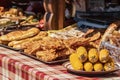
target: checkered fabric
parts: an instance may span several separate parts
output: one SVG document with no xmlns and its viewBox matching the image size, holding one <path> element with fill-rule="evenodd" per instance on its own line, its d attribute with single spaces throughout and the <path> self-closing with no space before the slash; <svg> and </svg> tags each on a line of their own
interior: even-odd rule
<svg viewBox="0 0 120 80">
<path fill-rule="evenodd" d="M 21 54 L 20 53 L 6 48 L 0 47 L 0 80 L 102 80 L 105 78 L 95 78 L 95 77 L 93 78 L 80 76 L 68 73 L 65 68 L 61 65 L 59 64 L 49 65 L 33 59 Z M 116 77 L 115 80 L 120 80 L 120 77 Z M 108 80 L 107 77 L 106 80 Z M 112 78 L 108 78 L 110 79 Z M 113 80 L 113 77 L 112 79 Z"/>
</svg>

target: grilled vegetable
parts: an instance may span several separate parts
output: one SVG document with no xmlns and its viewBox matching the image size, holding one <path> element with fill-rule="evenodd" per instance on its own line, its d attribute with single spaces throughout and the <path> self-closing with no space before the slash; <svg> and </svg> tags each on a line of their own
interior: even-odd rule
<svg viewBox="0 0 120 80">
<path fill-rule="evenodd" d="M 81 62 L 85 62 L 87 59 L 87 50 L 83 47 L 82 46 L 77 49 L 77 53 L 78 57 Z"/>
<path fill-rule="evenodd" d="M 115 68 L 114 60 L 110 57 L 108 62 L 104 64 L 104 70 L 107 71 L 114 70 Z"/>
<path fill-rule="evenodd" d="M 73 69 L 78 70 L 83 70 L 83 65 L 80 61 L 76 53 L 74 53 L 70 55 L 69 59 L 71 64 L 73 68 Z"/>
<path fill-rule="evenodd" d="M 88 58 L 91 63 L 94 63 L 98 61 L 98 53 L 97 49 L 92 48 L 92 49 L 89 50 L 88 54 Z"/>
<path fill-rule="evenodd" d="M 87 71 L 93 71 L 93 64 L 90 62 L 85 62 L 84 65 L 84 70 Z"/>
<path fill-rule="evenodd" d="M 100 62 L 105 63 L 109 60 L 109 51 L 106 49 L 102 49 L 99 54 L 99 58 Z"/>
<path fill-rule="evenodd" d="M 103 67 L 102 63 L 98 62 L 94 64 L 94 71 L 103 71 Z"/>
</svg>

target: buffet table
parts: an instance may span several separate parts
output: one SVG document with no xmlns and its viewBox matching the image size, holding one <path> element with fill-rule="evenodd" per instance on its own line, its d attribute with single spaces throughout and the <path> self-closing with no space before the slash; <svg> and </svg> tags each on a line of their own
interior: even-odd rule
<svg viewBox="0 0 120 80">
<path fill-rule="evenodd" d="M 79 75 L 75 75 L 67 72 L 67 71 L 61 64 L 57 64 L 51 65 L 45 64 L 41 62 L 28 57 L 21 54 L 20 53 L 6 48 L 0 47 L 0 79 L 3 80 L 119 80 L 120 78 L 120 71 L 118 71 L 114 73 L 104 76 L 100 77 L 87 77 Z"/>
</svg>

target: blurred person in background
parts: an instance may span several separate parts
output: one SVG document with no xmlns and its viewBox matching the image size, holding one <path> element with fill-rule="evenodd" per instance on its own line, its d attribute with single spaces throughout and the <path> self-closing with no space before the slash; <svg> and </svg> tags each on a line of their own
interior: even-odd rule
<svg viewBox="0 0 120 80">
<path fill-rule="evenodd" d="M 12 6 L 11 1 L 12 0 L 0 0 L 0 6 L 6 8 L 10 8 Z"/>
<path fill-rule="evenodd" d="M 28 8 L 29 2 L 31 0 L 11 0 L 12 6 L 12 7 L 23 8 L 21 9 L 26 10 L 27 6 Z"/>
</svg>

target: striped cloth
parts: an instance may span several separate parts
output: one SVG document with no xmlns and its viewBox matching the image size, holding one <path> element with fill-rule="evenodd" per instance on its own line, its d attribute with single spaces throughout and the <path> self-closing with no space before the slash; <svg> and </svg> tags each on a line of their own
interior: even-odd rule
<svg viewBox="0 0 120 80">
<path fill-rule="evenodd" d="M 68 73 L 65 68 L 61 65 L 60 64 L 48 65 L 41 62 L 28 57 L 23 55 L 18 52 L 16 52 L 12 50 L 1 47 L 0 48 L 0 80 L 104 80 L 104 78 L 95 78 L 95 77 L 93 78 L 80 76 Z M 115 80 L 119 80 L 120 78 L 120 77 L 115 77 Z M 112 80 L 114 80 L 113 77 Z M 110 77 L 109 79 L 111 79 Z"/>
</svg>

